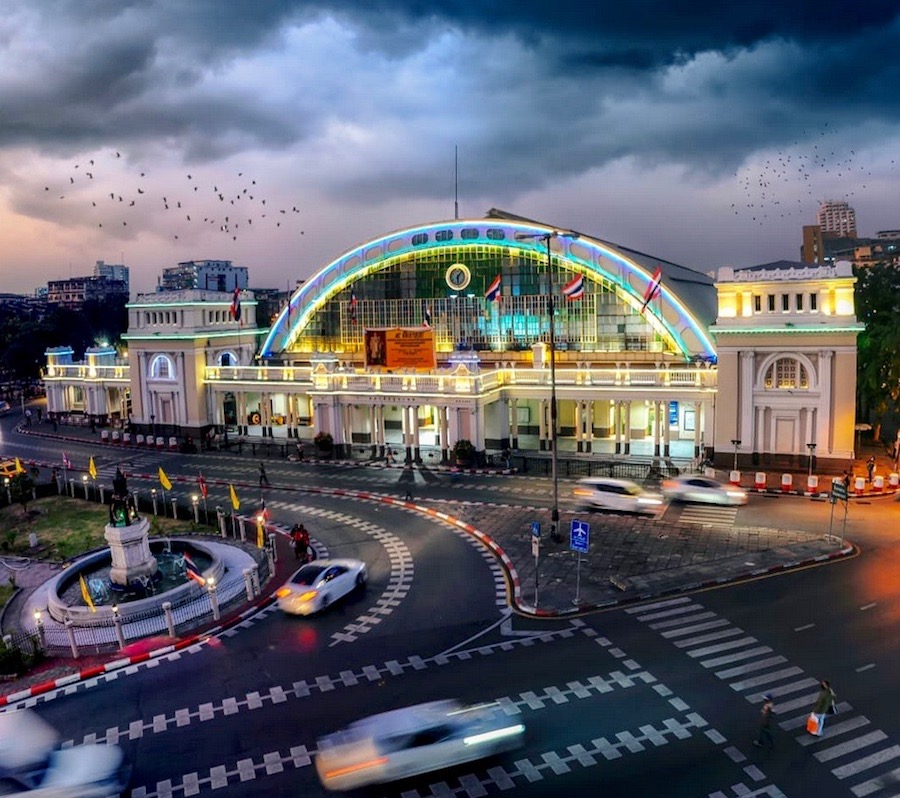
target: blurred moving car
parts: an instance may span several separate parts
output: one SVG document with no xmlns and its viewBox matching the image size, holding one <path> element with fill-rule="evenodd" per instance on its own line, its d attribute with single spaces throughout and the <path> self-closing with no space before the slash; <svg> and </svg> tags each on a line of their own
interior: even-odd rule
<svg viewBox="0 0 900 798">
<path fill-rule="evenodd" d="M 366 565 L 361 561 L 353 559 L 327 559 L 317 560 L 304 565 L 292 575 L 288 581 L 276 592 L 278 607 L 285 612 L 292 614 L 307 615 L 323 610 L 333 602 L 348 594 L 357 588 L 363 588 L 368 578 Z"/>
<path fill-rule="evenodd" d="M 600 477 L 588 477 L 579 480 L 572 492 L 585 506 L 626 512 L 654 514 L 660 510 L 664 500 L 661 495 L 647 491 L 632 480 Z"/>
<path fill-rule="evenodd" d="M 9 402 L 4 400 L 0 400 L 0 416 L 5 415 L 11 412 L 11 406 Z"/>
<path fill-rule="evenodd" d="M 344 790 L 401 779 L 479 759 L 520 747 L 524 740 L 525 725 L 506 715 L 496 703 L 467 707 L 454 700 L 442 700 L 416 705 L 371 716 L 353 723 L 348 728 L 319 739 L 315 766 L 322 785 L 328 790 Z"/>
<path fill-rule="evenodd" d="M 124 763 L 123 749 L 115 745 L 95 744 L 77 745 L 63 749 L 59 747 L 59 735 L 52 727 L 31 710 L 19 710 L 0 714 L 0 795 L 25 794 L 39 798 L 102 798 L 119 795 L 127 784 L 130 769 Z"/>
<path fill-rule="evenodd" d="M 662 491 L 666 499 L 671 501 L 692 502 L 725 505 L 743 505 L 747 503 L 747 493 L 738 486 L 723 483 L 708 477 L 697 475 L 681 475 L 662 482 Z"/>
<path fill-rule="evenodd" d="M 5 478 L 12 478 L 17 472 L 17 466 L 15 460 L 2 460 L 0 463 L 0 479 Z"/>
</svg>

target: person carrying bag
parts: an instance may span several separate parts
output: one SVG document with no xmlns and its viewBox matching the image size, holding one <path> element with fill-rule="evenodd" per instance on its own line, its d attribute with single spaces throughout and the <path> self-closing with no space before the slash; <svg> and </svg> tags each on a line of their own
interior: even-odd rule
<svg viewBox="0 0 900 798">
<path fill-rule="evenodd" d="M 832 689 L 828 680 L 823 679 L 820 683 L 820 691 L 818 695 L 812 711 L 807 721 L 807 731 L 811 734 L 818 736 L 822 735 L 826 714 L 836 714 L 835 703 L 836 695 Z"/>
</svg>

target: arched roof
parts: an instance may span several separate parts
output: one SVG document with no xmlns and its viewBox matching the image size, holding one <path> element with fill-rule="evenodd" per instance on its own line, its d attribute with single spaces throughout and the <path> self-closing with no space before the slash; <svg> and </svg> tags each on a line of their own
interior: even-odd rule
<svg viewBox="0 0 900 798">
<path fill-rule="evenodd" d="M 493 210 L 485 218 L 433 222 L 391 232 L 349 250 L 325 266 L 292 294 L 290 301 L 280 312 L 263 344 L 260 354 L 263 358 L 284 351 L 305 327 L 318 309 L 360 278 L 384 268 L 396 258 L 443 247 L 480 246 L 507 247 L 510 252 L 531 251 L 546 253 L 546 242 L 539 237 L 555 232 L 574 233 L 574 238 L 559 236 L 551 240 L 551 248 L 568 270 L 585 275 L 586 279 L 611 283 L 624 301 L 638 312 L 644 303 L 643 296 L 658 267 L 662 275 L 660 293 L 645 309 L 645 317 L 650 324 L 673 339 L 686 358 L 695 356 L 715 358 L 715 349 L 707 329 L 715 318 L 715 288 L 711 278 L 696 271 L 582 234 Z M 537 236 L 529 240 L 519 240 L 523 236 Z"/>
</svg>

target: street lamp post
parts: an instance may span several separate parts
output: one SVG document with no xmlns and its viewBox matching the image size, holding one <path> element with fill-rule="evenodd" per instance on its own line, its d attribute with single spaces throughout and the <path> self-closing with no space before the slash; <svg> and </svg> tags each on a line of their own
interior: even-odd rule
<svg viewBox="0 0 900 798">
<path fill-rule="evenodd" d="M 740 447 L 742 441 L 739 439 L 732 439 L 731 442 L 734 448 L 733 470 L 737 471 L 738 465 L 738 447 Z"/>
<path fill-rule="evenodd" d="M 813 462 L 815 450 L 817 446 L 815 443 L 807 443 L 806 445 L 809 451 L 809 461 L 808 476 L 812 477 L 813 467 Z"/>
<path fill-rule="evenodd" d="M 558 428 L 558 417 L 556 391 L 556 379 L 555 312 L 551 243 L 553 238 L 566 238 L 573 239 L 578 237 L 577 233 L 554 230 L 543 233 L 516 233 L 516 240 L 542 240 L 546 246 L 546 262 L 548 281 L 549 350 L 550 364 L 550 385 L 551 391 L 550 412 L 551 471 L 553 498 L 551 516 L 551 539 L 558 543 L 563 539 L 559 531 L 559 501 L 557 436 Z"/>
</svg>

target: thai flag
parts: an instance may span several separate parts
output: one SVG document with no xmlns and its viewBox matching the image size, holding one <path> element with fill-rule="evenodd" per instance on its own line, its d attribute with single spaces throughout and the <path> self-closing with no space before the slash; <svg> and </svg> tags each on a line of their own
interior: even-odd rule
<svg viewBox="0 0 900 798">
<path fill-rule="evenodd" d="M 650 282 L 648 284 L 643 296 L 643 303 L 640 311 L 642 314 L 648 305 L 659 291 L 661 287 L 661 283 L 662 271 L 660 267 L 657 267 Z"/>
<path fill-rule="evenodd" d="M 353 289 L 351 289 L 350 300 L 349 304 L 350 318 L 351 322 L 356 322 L 357 318 L 357 308 L 358 302 L 357 298 Z"/>
<path fill-rule="evenodd" d="M 201 585 L 205 585 L 206 581 L 202 576 L 200 570 L 187 553 L 184 554 L 185 570 L 186 576 Z"/>
<path fill-rule="evenodd" d="M 240 321 L 241 317 L 240 287 L 235 287 L 231 306 L 229 311 L 231 316 L 234 320 Z"/>
<path fill-rule="evenodd" d="M 62 452 L 62 461 L 64 469 L 71 470 L 72 466 L 71 462 L 65 452 Z"/>
<path fill-rule="evenodd" d="M 578 300 L 584 297 L 584 292 L 585 280 L 584 275 L 577 275 L 563 287 L 562 292 L 567 300 Z"/>
<path fill-rule="evenodd" d="M 492 302 L 498 300 L 501 295 L 501 275 L 498 274 L 490 284 L 485 294 L 485 300 Z"/>
</svg>

